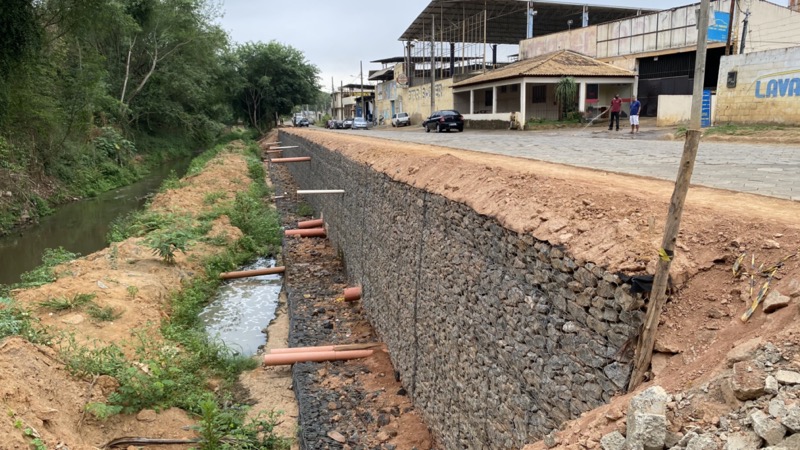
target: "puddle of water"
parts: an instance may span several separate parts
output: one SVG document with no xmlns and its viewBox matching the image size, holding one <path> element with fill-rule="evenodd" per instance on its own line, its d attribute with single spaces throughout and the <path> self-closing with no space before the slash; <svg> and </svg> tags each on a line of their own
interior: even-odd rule
<svg viewBox="0 0 800 450">
<path fill-rule="evenodd" d="M 230 280 L 221 285 L 215 297 L 204 309 L 199 316 L 209 336 L 218 338 L 233 350 L 247 356 L 255 355 L 259 347 L 267 342 L 263 331 L 275 316 L 282 283 L 282 275 L 264 275 L 255 277 Z M 240 270 L 247 270 L 275 266 L 275 259 L 261 258 Z"/>
</svg>

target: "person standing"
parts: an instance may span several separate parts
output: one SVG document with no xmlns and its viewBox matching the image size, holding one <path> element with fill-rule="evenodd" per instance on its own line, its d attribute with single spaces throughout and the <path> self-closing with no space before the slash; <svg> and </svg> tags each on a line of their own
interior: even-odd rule
<svg viewBox="0 0 800 450">
<path fill-rule="evenodd" d="M 611 131 L 616 120 L 616 131 L 619 131 L 619 118 L 621 109 L 622 101 L 619 96 L 617 93 L 611 101 L 610 114 L 610 121 L 608 130 Z"/>
<path fill-rule="evenodd" d="M 639 133 L 639 117 L 641 108 L 641 104 L 638 100 L 636 96 L 632 96 L 632 101 L 630 107 L 630 119 L 631 129 L 630 134 Z"/>
</svg>

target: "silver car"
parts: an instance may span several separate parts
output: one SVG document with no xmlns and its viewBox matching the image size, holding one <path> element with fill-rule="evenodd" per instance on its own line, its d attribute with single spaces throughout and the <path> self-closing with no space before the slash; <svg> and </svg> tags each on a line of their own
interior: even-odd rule
<svg viewBox="0 0 800 450">
<path fill-rule="evenodd" d="M 369 123 L 362 117 L 357 117 L 353 120 L 352 129 L 362 129 L 366 130 L 369 129 Z"/>
</svg>

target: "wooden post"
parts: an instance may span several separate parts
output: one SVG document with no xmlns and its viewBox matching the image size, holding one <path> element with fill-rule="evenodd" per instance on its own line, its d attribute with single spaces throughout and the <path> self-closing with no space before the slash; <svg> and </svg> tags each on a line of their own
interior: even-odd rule
<svg viewBox="0 0 800 450">
<path fill-rule="evenodd" d="M 709 18 L 709 0 L 702 0 L 700 6 L 698 39 L 690 125 L 686 137 L 683 153 L 675 186 L 670 203 L 657 266 L 643 329 L 638 341 L 634 359 L 634 367 L 628 387 L 628 391 L 634 390 L 642 382 L 651 362 L 654 344 L 661 312 L 666 301 L 666 289 L 669 277 L 669 270 L 674 254 L 674 250 L 684 206 L 702 133 L 700 129 L 703 89 L 705 72 L 707 41 L 707 33 Z"/>
</svg>

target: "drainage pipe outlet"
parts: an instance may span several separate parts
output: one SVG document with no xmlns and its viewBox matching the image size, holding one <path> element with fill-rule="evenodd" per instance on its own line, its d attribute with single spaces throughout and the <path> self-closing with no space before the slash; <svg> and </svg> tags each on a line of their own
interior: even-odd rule
<svg viewBox="0 0 800 450">
<path fill-rule="evenodd" d="M 300 362 L 317 362 L 354 359 L 367 357 L 373 354 L 374 350 L 352 350 L 350 351 L 330 351 L 308 352 L 293 353 L 269 354 L 264 356 L 264 366 L 288 365 Z"/>
<path fill-rule="evenodd" d="M 325 228 L 310 228 L 308 229 L 301 229 L 285 230 L 285 236 L 313 237 L 326 237 L 326 232 Z"/>
<path fill-rule="evenodd" d="M 312 228 L 323 227 L 324 223 L 324 219 L 312 219 L 314 220 L 301 221 L 297 223 L 298 228 L 303 229 Z"/>
<path fill-rule="evenodd" d="M 361 299 L 362 290 L 360 286 L 354 286 L 356 287 L 344 288 L 344 301 L 355 301 Z"/>
<path fill-rule="evenodd" d="M 264 275 L 277 274 L 282 273 L 286 270 L 284 266 L 279 266 L 277 267 L 263 268 L 251 270 L 243 271 L 235 271 L 222 273 L 219 275 L 220 279 L 232 279 L 250 277 Z"/>
</svg>

